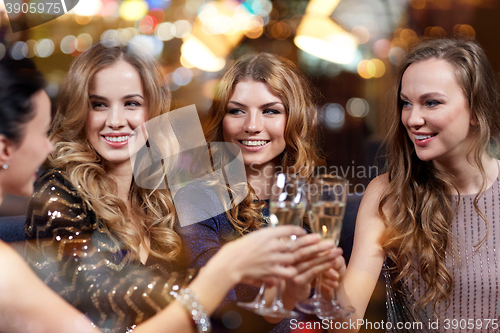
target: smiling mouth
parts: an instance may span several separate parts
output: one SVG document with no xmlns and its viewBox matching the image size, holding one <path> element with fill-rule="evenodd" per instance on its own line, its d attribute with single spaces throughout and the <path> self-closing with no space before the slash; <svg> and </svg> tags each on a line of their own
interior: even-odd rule
<svg viewBox="0 0 500 333">
<path fill-rule="evenodd" d="M 417 135 L 415 134 L 414 136 L 416 140 L 423 140 L 428 139 L 437 135 L 437 132 L 436 134 L 428 135 Z"/>
<path fill-rule="evenodd" d="M 130 137 L 131 136 L 103 136 L 107 141 L 119 143 L 127 141 Z"/>
<path fill-rule="evenodd" d="M 238 140 L 242 145 L 250 147 L 254 147 L 263 146 L 267 144 L 271 140 Z"/>
</svg>

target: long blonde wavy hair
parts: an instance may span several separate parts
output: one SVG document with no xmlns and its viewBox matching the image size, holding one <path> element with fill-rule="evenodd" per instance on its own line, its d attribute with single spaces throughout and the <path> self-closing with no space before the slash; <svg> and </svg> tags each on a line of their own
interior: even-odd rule
<svg viewBox="0 0 500 333">
<path fill-rule="evenodd" d="M 96 73 L 105 68 L 119 61 L 125 61 L 134 67 L 140 75 L 148 108 L 148 119 L 152 119 L 169 111 L 171 97 L 164 80 L 165 72 L 155 59 L 132 46 L 119 46 L 107 47 L 98 42 L 84 53 L 76 58 L 71 65 L 59 95 L 57 110 L 53 122 L 50 138 L 54 146 L 54 151 L 50 159 L 52 166 L 66 171 L 87 205 L 94 211 L 98 219 L 99 225 L 122 244 L 131 249 L 135 257 L 139 259 L 139 249 L 144 236 L 149 236 L 151 243 L 151 255 L 170 261 L 174 259 L 180 251 L 181 244 L 180 237 L 172 230 L 175 219 L 175 211 L 170 192 L 165 189 L 148 190 L 140 187 L 132 180 L 129 193 L 130 206 L 117 196 L 117 184 L 107 173 L 105 161 L 92 146 L 86 135 L 87 116 L 91 107 L 89 96 L 89 87 Z"/>
<path fill-rule="evenodd" d="M 382 238 L 382 245 L 388 256 L 395 263 L 398 274 L 394 282 L 403 281 L 411 274 L 412 269 L 416 269 L 426 284 L 426 289 L 413 308 L 418 310 L 432 302 L 434 312 L 441 303 L 448 306 L 454 279 L 453 274 L 446 268 L 446 252 L 454 250 L 451 241 L 451 225 L 454 215 L 451 199 L 450 189 L 455 188 L 452 175 L 437 170 L 431 161 L 420 161 L 415 152 L 414 145 L 401 121 L 402 103 L 400 96 L 402 77 L 408 67 L 412 64 L 430 59 L 439 59 L 447 61 L 454 69 L 457 82 L 461 87 L 476 125 L 470 128 L 475 137 L 474 143 L 468 153 L 471 158 L 470 163 L 477 168 L 482 177 L 481 191 L 476 195 L 473 203 L 476 210 L 488 227 L 488 221 L 478 206 L 479 199 L 486 189 L 487 178 L 482 162 L 485 151 L 493 157 L 500 129 L 500 115 L 499 92 L 493 70 L 483 50 L 474 40 L 459 38 L 452 39 L 425 39 L 410 50 L 400 64 L 394 87 L 389 97 L 390 102 L 387 117 L 390 126 L 386 139 L 389 185 L 379 204 L 379 212 L 385 219 L 387 228 Z M 384 214 L 384 208 L 388 208 L 392 214 L 390 217 Z M 398 207 L 393 211 L 389 207 Z M 414 262 L 418 267 L 411 267 Z"/>
<path fill-rule="evenodd" d="M 287 119 L 284 135 L 286 147 L 281 156 L 281 169 L 285 171 L 291 171 L 305 177 L 311 177 L 316 166 L 324 164 L 324 160 L 321 156 L 317 143 L 317 113 L 313 100 L 313 93 L 307 80 L 294 63 L 287 59 L 268 53 L 249 53 L 238 59 L 232 67 L 223 74 L 218 83 L 213 103 L 207 115 L 202 121 L 207 142 L 224 142 L 223 135 L 222 121 L 227 112 L 227 105 L 237 84 L 242 81 L 248 80 L 262 82 L 269 86 L 281 99 L 286 109 Z M 249 185 L 249 190 L 247 196 L 239 205 L 235 205 L 226 213 L 229 219 L 239 233 L 243 234 L 262 226 L 262 218 L 261 211 L 264 206 L 263 202 L 257 202 L 258 198 L 253 188 Z"/>
</svg>

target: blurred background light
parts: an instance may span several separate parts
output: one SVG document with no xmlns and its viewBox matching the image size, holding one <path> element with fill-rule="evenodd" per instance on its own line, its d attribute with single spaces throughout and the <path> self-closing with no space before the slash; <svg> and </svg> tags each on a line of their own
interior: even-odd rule
<svg viewBox="0 0 500 333">
<path fill-rule="evenodd" d="M 130 40 L 130 48 L 150 53 L 154 58 L 159 58 L 163 51 L 164 43 L 160 40 L 154 36 L 141 35 L 137 35 Z"/>
<path fill-rule="evenodd" d="M 21 59 L 25 58 L 28 52 L 28 46 L 25 42 L 19 41 L 13 44 L 10 50 L 10 57 L 16 60 L 21 60 Z"/>
<path fill-rule="evenodd" d="M 351 31 L 355 37 L 356 36 L 358 38 L 359 44 L 363 44 L 368 42 L 370 39 L 370 33 L 366 27 L 359 25 L 360 26 L 355 26 Z"/>
<path fill-rule="evenodd" d="M 52 40 L 50 39 L 40 39 L 35 45 L 34 49 L 37 56 L 43 58 L 49 57 L 53 53 L 54 49 L 54 44 Z"/>
<path fill-rule="evenodd" d="M 337 130 L 343 127 L 345 120 L 345 111 L 342 105 L 335 103 L 328 103 L 323 106 L 322 109 L 324 123 L 327 128 Z"/>
<path fill-rule="evenodd" d="M 35 49 L 36 41 L 32 39 L 30 39 L 26 41 L 26 43 L 28 47 L 28 51 L 26 55 L 26 58 L 31 58 L 35 56 Z"/>
<path fill-rule="evenodd" d="M 163 22 L 165 23 L 161 23 L 156 27 L 155 34 L 160 40 L 167 41 L 173 39 L 176 33 L 176 29 L 175 25 L 169 22 Z"/>
<path fill-rule="evenodd" d="M 185 20 L 179 20 L 175 22 L 174 21 L 175 31 L 175 37 L 179 38 L 183 38 L 189 36 L 192 30 L 192 26 L 190 22 Z"/>
<path fill-rule="evenodd" d="M 387 58 L 389 55 L 391 44 L 389 40 L 385 39 L 380 39 L 375 42 L 373 46 L 373 50 L 376 56 L 380 58 Z"/>
<path fill-rule="evenodd" d="M 137 20 L 136 26 L 139 31 L 144 34 L 151 34 L 154 30 L 157 24 L 157 19 L 149 15 L 147 15 Z"/>
<path fill-rule="evenodd" d="M 183 27 L 179 24 L 184 21 L 175 21 L 176 37 L 183 37 L 183 42 L 181 49 L 181 59 L 189 65 L 208 72 L 217 72 L 223 69 L 226 63 L 226 59 L 236 46 L 242 41 L 245 32 L 234 28 L 232 21 L 236 11 L 241 14 L 241 6 L 239 2 L 234 0 L 228 0 L 224 1 L 212 1 L 208 2 L 200 8 L 199 15 L 192 24 L 186 21 L 190 25 L 185 34 L 179 31 Z M 264 0 L 256 1 L 262 5 Z M 248 5 L 253 6 L 254 2 Z"/>
<path fill-rule="evenodd" d="M 190 83 L 193 77 L 193 75 L 192 70 L 184 67 L 178 67 L 172 74 L 172 80 L 176 85 L 180 86 L 184 86 Z"/>
<path fill-rule="evenodd" d="M 362 118 L 368 115 L 369 111 L 369 104 L 365 99 L 361 98 L 353 98 L 349 99 L 346 105 L 347 111 L 351 116 L 358 118 Z"/>
<path fill-rule="evenodd" d="M 117 30 L 111 29 L 104 31 L 104 33 L 102 34 L 100 39 L 102 44 L 107 47 L 112 47 L 120 44 L 119 38 L 120 34 Z"/>
<path fill-rule="evenodd" d="M 185 39 L 181 47 L 182 58 L 183 57 L 191 64 L 196 67 L 205 71 L 212 72 L 217 72 L 223 69 L 226 63 L 225 59 L 217 56 L 214 52 L 201 41 L 194 36 L 190 36 Z"/>
<path fill-rule="evenodd" d="M 100 14 L 103 8 L 103 4 L 102 4 L 101 0 L 81 0 L 83 1 L 79 1 L 77 5 L 75 6 L 73 10 L 74 14 L 81 16 L 92 16 Z"/>
<path fill-rule="evenodd" d="M 382 77 L 385 73 L 385 66 L 383 62 L 379 59 L 374 59 L 370 60 L 363 60 L 358 63 L 357 69 L 358 73 L 362 78 L 367 79 L 374 78 L 378 78 Z"/>
<path fill-rule="evenodd" d="M 105 17 L 114 16 L 116 16 L 119 12 L 119 5 L 117 1 L 115 0 L 109 0 L 111 1 L 107 1 L 103 2 L 102 8 L 101 11 L 101 15 Z M 64 17 L 64 14 L 63 16 L 60 17 Z"/>
<path fill-rule="evenodd" d="M 455 34 L 459 34 L 468 36 L 475 37 L 476 35 L 475 29 L 470 25 L 466 24 L 456 24 L 453 28 L 453 33 Z"/>
<path fill-rule="evenodd" d="M 172 2 L 171 0 L 146 0 L 146 2 L 149 8 L 152 9 L 158 8 L 159 9 L 165 10 L 169 8 Z"/>
<path fill-rule="evenodd" d="M 60 45 L 61 51 L 65 54 L 69 54 L 73 53 L 76 49 L 75 40 L 76 42 L 76 37 L 72 35 L 67 35 L 69 36 L 65 36 L 61 41 Z"/>
<path fill-rule="evenodd" d="M 121 17 L 125 20 L 131 21 L 135 21 L 140 18 L 147 14 L 148 10 L 148 5 L 145 1 L 141 0 L 130 0 L 126 1 L 122 1 L 120 5 L 119 12 Z"/>
<path fill-rule="evenodd" d="M 354 36 L 332 20 L 329 16 L 338 4 L 340 0 L 311 0 L 306 8 L 306 12 L 298 28 L 294 42 L 302 50 L 322 59 L 329 61 L 343 64 L 347 64 L 353 61 L 357 48 L 358 41 Z"/>
</svg>

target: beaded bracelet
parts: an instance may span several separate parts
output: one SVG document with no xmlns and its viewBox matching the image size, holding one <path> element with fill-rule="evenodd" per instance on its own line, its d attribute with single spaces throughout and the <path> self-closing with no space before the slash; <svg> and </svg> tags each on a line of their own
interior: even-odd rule
<svg viewBox="0 0 500 333">
<path fill-rule="evenodd" d="M 198 298 L 189 288 L 185 288 L 178 294 L 172 291 L 171 293 L 181 305 L 183 305 L 186 309 L 191 315 L 197 327 L 199 333 L 206 333 L 211 332 L 211 324 L 209 319 L 207 315 L 204 310 L 203 306 L 199 303 Z"/>
</svg>

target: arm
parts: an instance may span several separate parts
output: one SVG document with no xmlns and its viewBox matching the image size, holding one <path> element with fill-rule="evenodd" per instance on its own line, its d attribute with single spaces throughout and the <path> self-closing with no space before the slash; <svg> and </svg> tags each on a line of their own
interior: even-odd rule
<svg viewBox="0 0 500 333">
<path fill-rule="evenodd" d="M 338 289 L 338 300 L 347 304 L 352 304 L 356 311 L 353 315 L 343 320 L 346 321 L 356 321 L 363 318 L 370 299 L 379 277 L 385 258 L 385 254 L 380 243 L 380 239 L 385 229 L 385 224 L 378 211 L 378 207 L 381 196 L 388 183 L 387 175 L 383 175 L 374 179 L 367 188 L 362 200 L 357 217 L 352 254 L 347 269 Z M 358 332 L 359 328 L 353 331 Z M 342 267 L 340 270 L 342 274 Z"/>
<path fill-rule="evenodd" d="M 0 241 L 0 267 L 4 268 L 0 278 L 0 326 L 5 333 L 22 333 L 27 332 L 37 327 L 45 332 L 60 333 L 72 332 L 79 333 L 99 333 L 100 331 L 93 327 L 90 321 L 80 312 L 66 302 L 40 280 L 26 264 L 19 254 L 6 244 Z"/>
</svg>

